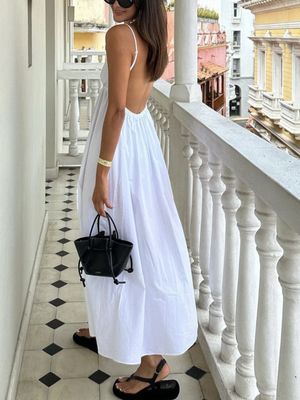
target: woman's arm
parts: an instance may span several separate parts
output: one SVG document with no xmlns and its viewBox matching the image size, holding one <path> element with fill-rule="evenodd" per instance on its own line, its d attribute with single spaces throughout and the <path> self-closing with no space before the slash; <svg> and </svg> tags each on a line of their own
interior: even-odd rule
<svg viewBox="0 0 300 400">
<path fill-rule="evenodd" d="M 108 69 L 108 106 L 103 125 L 100 153 L 100 158 L 110 161 L 113 160 L 114 153 L 118 142 L 125 115 L 126 102 L 128 83 L 130 72 L 130 67 L 133 55 L 132 35 L 127 26 L 121 25 L 115 25 L 106 33 L 106 50 Z M 109 208 L 113 208 L 108 199 L 108 177 L 109 167 L 97 164 L 97 169 L 95 187 L 93 197 L 93 201 L 96 211 L 101 215 L 105 216 L 104 211 L 104 204 Z"/>
</svg>

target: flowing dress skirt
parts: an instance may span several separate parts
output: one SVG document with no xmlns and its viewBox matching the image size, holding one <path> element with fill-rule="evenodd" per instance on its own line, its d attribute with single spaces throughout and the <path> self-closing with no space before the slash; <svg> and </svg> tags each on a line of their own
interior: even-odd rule
<svg viewBox="0 0 300 400">
<path fill-rule="evenodd" d="M 99 354 L 124 364 L 139 364 L 141 356 L 149 354 L 178 355 L 183 353 L 196 342 L 198 325 L 190 263 L 184 233 L 175 204 L 167 169 L 151 115 L 147 108 L 137 115 L 126 108 L 125 118 L 111 168 L 108 175 L 109 183 L 109 197 L 114 209 L 107 209 L 115 222 L 121 238 L 133 242 L 132 253 L 134 272 L 129 274 L 125 270 L 118 276 L 118 280 L 125 280 L 126 284 L 115 285 L 112 278 L 84 275 L 86 282 L 85 292 L 90 335 L 96 336 Z M 96 214 L 92 200 L 97 162 L 100 150 L 102 128 L 107 106 L 107 87 L 104 83 L 97 101 L 81 167 L 78 185 L 78 212 L 81 236 L 88 235 L 92 223 Z M 108 231 L 106 218 L 100 217 L 101 229 Z"/>
</svg>

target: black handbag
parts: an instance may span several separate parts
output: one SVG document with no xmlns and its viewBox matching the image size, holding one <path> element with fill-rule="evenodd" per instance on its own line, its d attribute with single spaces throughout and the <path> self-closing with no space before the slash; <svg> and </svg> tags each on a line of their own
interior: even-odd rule
<svg viewBox="0 0 300 400">
<path fill-rule="evenodd" d="M 132 258 L 130 254 L 134 243 L 120 239 L 116 226 L 111 216 L 105 211 L 108 222 L 109 231 L 109 235 L 105 235 L 105 231 L 100 231 L 100 214 L 97 215 L 94 220 L 90 231 L 89 236 L 76 239 L 74 243 L 79 256 L 78 269 L 80 280 L 85 288 L 85 280 L 82 276 L 83 269 L 86 274 L 105 277 L 112 277 L 115 284 L 120 284 L 127 283 L 124 281 L 119 281 L 116 277 L 124 270 L 130 273 L 133 272 L 133 267 Z M 96 235 L 92 236 L 93 229 L 96 222 L 97 222 L 98 233 Z M 130 268 L 126 269 L 129 258 L 131 264 Z M 111 222 L 114 227 L 114 231 L 112 233 L 112 229 Z"/>
</svg>

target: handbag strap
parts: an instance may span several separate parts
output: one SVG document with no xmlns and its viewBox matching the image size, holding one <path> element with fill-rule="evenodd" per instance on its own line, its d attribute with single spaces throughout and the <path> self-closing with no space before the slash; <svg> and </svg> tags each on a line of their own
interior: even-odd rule
<svg viewBox="0 0 300 400">
<path fill-rule="evenodd" d="M 118 230 L 114 221 L 110 214 L 106 211 L 105 211 L 108 222 L 110 225 L 110 222 L 112 222 L 114 229 L 116 233 L 116 237 L 118 240 L 119 236 Z M 100 214 L 97 222 L 98 230 L 98 234 L 100 230 L 100 225 L 99 227 L 100 221 Z"/>
<path fill-rule="evenodd" d="M 108 223 L 109 231 L 109 236 L 110 246 L 112 246 L 112 231 L 111 222 L 113 225 L 116 233 L 116 237 L 117 239 L 119 238 L 119 234 L 115 223 L 113 219 L 108 212 L 105 211 Z M 97 232 L 99 235 L 100 231 L 100 219 L 101 215 L 99 214 L 97 214 L 92 224 L 89 234 L 89 247 L 91 247 L 91 239 L 93 230 L 96 222 L 97 222 Z"/>
</svg>

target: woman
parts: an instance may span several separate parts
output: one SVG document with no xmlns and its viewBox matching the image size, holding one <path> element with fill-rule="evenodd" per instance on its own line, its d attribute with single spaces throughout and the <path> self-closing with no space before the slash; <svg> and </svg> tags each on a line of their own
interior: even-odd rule
<svg viewBox="0 0 300 400">
<path fill-rule="evenodd" d="M 109 29 L 106 35 L 107 60 L 101 73 L 102 87 L 96 105 L 81 168 L 78 186 L 78 206 L 81 234 L 88 235 L 92 223 L 97 213 L 105 217 L 105 206 L 116 223 L 121 238 L 132 242 L 133 273 L 122 272 L 119 276 L 126 284 L 116 286 L 111 278 L 85 275 L 86 283 L 85 293 L 87 305 L 89 329 L 81 329 L 72 336 L 76 342 L 118 362 L 128 364 L 140 364 L 133 377 L 117 379 L 113 388 L 116 395 L 122 398 L 141 398 L 146 389 L 154 389 L 153 382 L 159 382 L 170 374 L 170 368 L 161 354 L 178 355 L 183 353 L 196 342 L 198 324 L 189 258 L 182 226 L 176 208 L 167 170 L 152 118 L 146 106 L 153 84 L 163 73 L 168 62 L 166 14 L 163 0 L 105 0 L 111 7 L 116 25 Z M 100 218 L 101 229 L 107 229 L 107 218 Z"/>
</svg>

